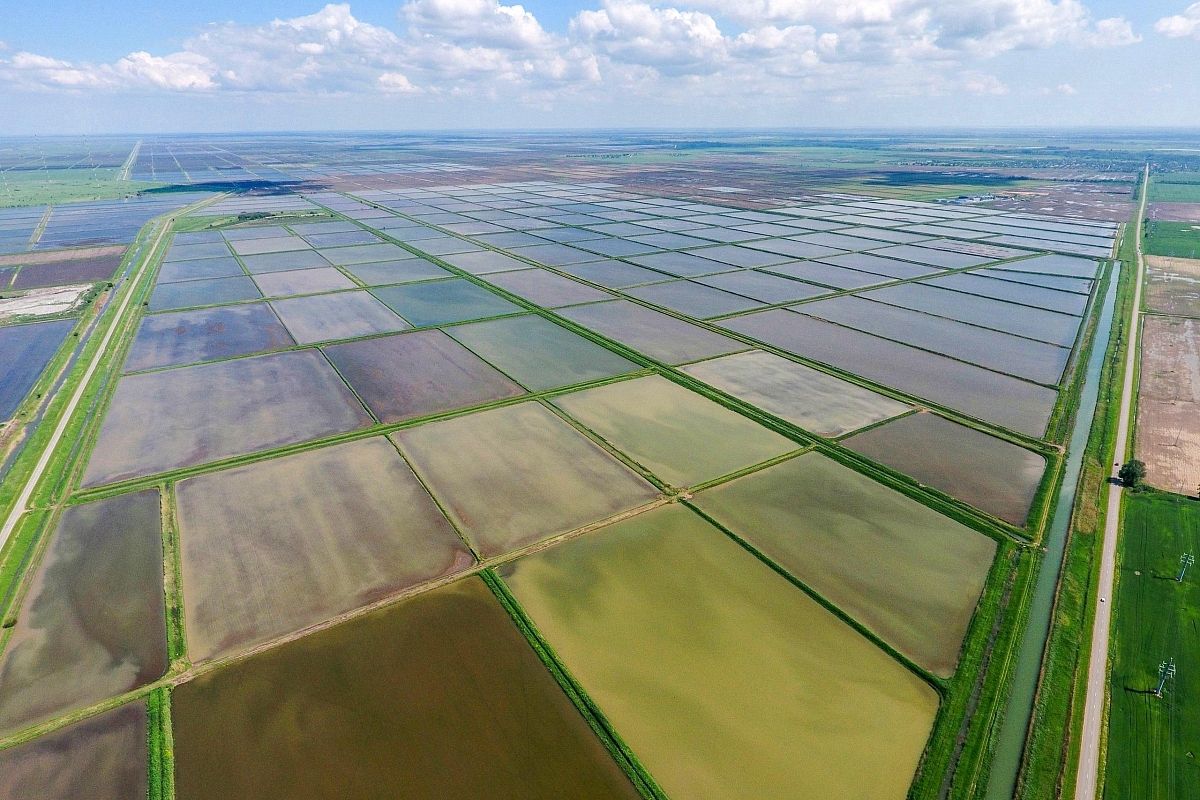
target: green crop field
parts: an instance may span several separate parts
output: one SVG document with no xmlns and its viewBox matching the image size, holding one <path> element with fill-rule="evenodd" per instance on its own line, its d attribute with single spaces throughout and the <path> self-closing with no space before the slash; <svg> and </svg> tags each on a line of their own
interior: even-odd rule
<svg viewBox="0 0 1200 800">
<path fill-rule="evenodd" d="M 18 206 L 56 204 L 125 197 L 160 185 L 139 181 L 119 180 L 117 169 L 58 169 L 16 172 L 10 171 L 0 173 L 0 208 Z"/>
<path fill-rule="evenodd" d="M 1127 495 L 1124 508 L 1124 554 L 1115 601 L 1115 636 L 1111 680 L 1105 797 L 1109 800 L 1145 800 L 1191 797 L 1200 783 L 1200 764 L 1197 759 L 1200 706 L 1195 701 L 1200 679 L 1193 667 L 1200 661 L 1200 570 L 1190 569 L 1182 583 L 1176 581 L 1182 553 L 1200 553 L 1200 501 L 1167 494 L 1151 493 Z M 1161 661 L 1174 659 L 1178 672 L 1166 684 L 1161 698 L 1155 695 Z"/>
<path fill-rule="evenodd" d="M 1200 203 L 1200 173 L 1188 172 L 1173 172 L 1151 177 L 1149 201 L 1154 202 Z"/>
<path fill-rule="evenodd" d="M 1152 221 L 1146 226 L 1144 248 L 1147 253 L 1153 255 L 1192 258 L 1200 257 L 1200 224 L 1188 222 L 1174 222 Z"/>
</svg>

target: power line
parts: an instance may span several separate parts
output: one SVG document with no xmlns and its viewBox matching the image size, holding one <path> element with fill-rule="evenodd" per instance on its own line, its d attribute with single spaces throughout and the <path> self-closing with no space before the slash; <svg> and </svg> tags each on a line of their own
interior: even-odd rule
<svg viewBox="0 0 1200 800">
<path fill-rule="evenodd" d="M 1165 685 L 1169 679 L 1173 678 L 1176 673 L 1176 668 L 1172 657 L 1167 661 L 1161 662 L 1159 666 L 1159 681 L 1155 691 L 1157 697 L 1161 698 Z"/>
<path fill-rule="evenodd" d="M 1189 553 L 1183 553 L 1180 558 L 1180 570 L 1176 578 L 1176 582 L 1182 582 L 1188 568 L 1194 564 L 1195 558 L 1193 554 Z"/>
</svg>

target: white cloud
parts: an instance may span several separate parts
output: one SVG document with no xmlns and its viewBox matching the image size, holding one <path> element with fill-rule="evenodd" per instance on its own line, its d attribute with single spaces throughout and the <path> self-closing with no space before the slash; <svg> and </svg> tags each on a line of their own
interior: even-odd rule
<svg viewBox="0 0 1200 800">
<path fill-rule="evenodd" d="M 1009 87 L 994 75 L 979 73 L 968 73 L 962 79 L 962 89 L 969 93 L 976 95 L 1005 95 L 1009 93 Z"/>
<path fill-rule="evenodd" d="M 165 57 L 156 57 L 145 51 L 137 51 L 117 61 L 113 67 L 114 74 L 131 84 L 141 84 L 176 91 L 215 89 L 213 75 L 215 70 L 211 62 L 203 56 L 191 53 L 178 53 Z"/>
<path fill-rule="evenodd" d="M 1138 40 L 1126 19 L 1116 18 L 1094 21 L 1082 0 L 692 0 L 691 5 L 718 13 L 744 27 L 786 24 L 810 25 L 835 32 L 851 32 L 862 44 L 862 54 L 878 59 L 893 57 L 945 57 L 952 54 L 989 58 L 1015 49 L 1047 47 L 1059 44 L 1099 47 L 1129 44 Z"/>
<path fill-rule="evenodd" d="M 556 45 L 554 38 L 544 30 L 534 15 L 519 5 L 505 6 L 494 0 L 413 0 L 401 8 L 401 17 L 406 20 L 412 33 L 462 44 L 472 44 L 491 48 L 526 50 Z"/>
<path fill-rule="evenodd" d="M 849 103 L 851 97 L 954 93 L 997 95 L 1009 90 L 987 67 L 988 60 L 1017 50 L 1058 47 L 1112 47 L 1139 40 L 1125 18 L 1094 19 L 1083 0 L 593 0 L 560 32 L 547 30 L 526 7 L 497 0 L 407 0 L 398 10 L 396 30 L 356 19 L 348 3 L 331 3 L 310 14 L 255 24 L 221 23 L 203 26 L 174 53 L 158 55 L 139 50 L 109 63 L 76 62 L 21 51 L 9 55 L 0 48 L 0 80 L 17 87 L 49 90 L 272 93 L 283 95 L 370 94 L 477 97 L 551 107 L 560 98 L 587 92 L 631 93 L 657 100 L 693 103 L 699 98 L 746 104 L 816 95 Z M 1200 23 L 1199 2 L 1180 16 L 1161 19 L 1156 29 L 1171 36 L 1195 35 Z"/>
<path fill-rule="evenodd" d="M 380 75 L 377 80 L 379 87 L 386 92 L 402 94 L 410 94 L 419 93 L 420 89 L 412 84 L 404 74 L 397 72 L 388 72 Z"/>
<path fill-rule="evenodd" d="M 1155 31 L 1169 38 L 1181 38 L 1188 37 L 1200 39 L 1200 1 L 1187 7 L 1181 14 L 1164 17 L 1158 20 L 1155 25 Z"/>
</svg>

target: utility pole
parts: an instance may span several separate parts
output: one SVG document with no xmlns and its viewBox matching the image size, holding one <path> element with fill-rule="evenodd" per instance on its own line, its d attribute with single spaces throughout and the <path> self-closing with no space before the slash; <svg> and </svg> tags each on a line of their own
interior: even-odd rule
<svg viewBox="0 0 1200 800">
<path fill-rule="evenodd" d="M 1193 554 L 1189 553 L 1184 553 L 1180 559 L 1180 570 L 1176 578 L 1176 582 L 1182 582 L 1188 567 L 1194 564 L 1195 558 Z"/>
<path fill-rule="evenodd" d="M 1176 669 L 1173 658 L 1167 661 L 1161 662 L 1159 668 L 1159 681 L 1155 691 L 1155 696 L 1161 698 L 1166 682 L 1175 675 Z"/>
</svg>

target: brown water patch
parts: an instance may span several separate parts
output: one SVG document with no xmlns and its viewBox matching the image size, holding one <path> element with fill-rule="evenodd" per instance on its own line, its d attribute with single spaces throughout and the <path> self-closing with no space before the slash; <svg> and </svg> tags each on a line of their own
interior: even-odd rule
<svg viewBox="0 0 1200 800">
<path fill-rule="evenodd" d="M 160 508 L 158 491 L 152 490 L 66 508 L 35 575 L 0 663 L 0 733 L 7 733 L 142 686 L 160 677 L 167 667 Z"/>
<path fill-rule="evenodd" d="M 147 786 L 146 711 L 143 702 L 134 702 L 52 732 L 32 741 L 0 752 L 0 796 L 16 800 L 20 798 L 43 800 L 127 800 L 146 797 Z"/>
<path fill-rule="evenodd" d="M 844 446 L 1018 526 L 1024 524 L 1046 467 L 1046 458 L 1019 446 L 929 413 L 921 413 L 902 418 L 843 440 Z"/>
<path fill-rule="evenodd" d="M 638 798 L 636 792 L 479 578 L 470 578 L 310 636 L 184 684 L 173 692 L 178 800 L 337 798 L 347 800 L 383 798 Z"/>
</svg>

